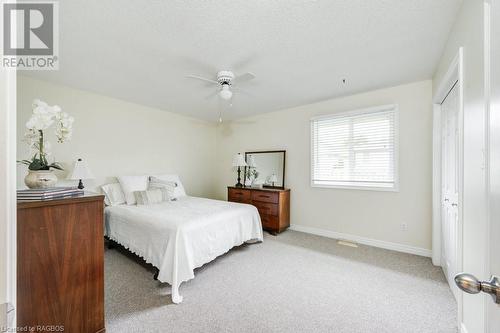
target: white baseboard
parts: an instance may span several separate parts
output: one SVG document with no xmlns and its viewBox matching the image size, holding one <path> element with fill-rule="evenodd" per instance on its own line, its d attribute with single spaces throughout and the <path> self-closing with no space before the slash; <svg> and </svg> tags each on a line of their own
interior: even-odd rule
<svg viewBox="0 0 500 333">
<path fill-rule="evenodd" d="M 313 227 L 309 227 L 298 225 L 291 225 L 289 229 L 293 230 L 307 233 L 326 237 L 336 239 L 341 239 L 359 243 L 362 244 L 400 252 L 418 255 L 428 257 L 432 257 L 432 250 L 401 244 L 367 238 L 359 236 L 332 231 Z"/>
</svg>

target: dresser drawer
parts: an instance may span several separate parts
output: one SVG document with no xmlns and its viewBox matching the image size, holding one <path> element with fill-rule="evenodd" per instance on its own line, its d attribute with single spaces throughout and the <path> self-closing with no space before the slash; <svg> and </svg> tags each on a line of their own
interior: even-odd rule
<svg viewBox="0 0 500 333">
<path fill-rule="evenodd" d="M 279 220 L 277 216 L 273 216 L 264 214 L 262 214 L 260 215 L 263 228 L 274 229 L 278 229 L 279 225 Z"/>
<path fill-rule="evenodd" d="M 251 194 L 253 202 L 254 201 L 267 202 L 272 203 L 276 203 L 276 205 L 279 201 L 279 193 L 267 191 L 253 191 Z"/>
<path fill-rule="evenodd" d="M 264 202 L 252 201 L 252 203 L 258 210 L 261 215 L 268 215 L 277 216 L 279 212 L 279 207 L 277 204 L 269 203 Z"/>
<path fill-rule="evenodd" d="M 229 189 L 228 194 L 228 200 L 234 202 L 249 203 L 251 198 L 251 194 L 249 190 L 239 189 Z"/>
</svg>

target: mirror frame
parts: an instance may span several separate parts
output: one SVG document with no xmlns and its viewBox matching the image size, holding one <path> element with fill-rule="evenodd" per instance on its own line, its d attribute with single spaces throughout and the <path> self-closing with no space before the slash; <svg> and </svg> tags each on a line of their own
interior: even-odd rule
<svg viewBox="0 0 500 333">
<path fill-rule="evenodd" d="M 245 152 L 245 161 L 247 161 L 247 155 L 255 154 L 276 153 L 283 153 L 283 164 L 282 181 L 282 185 L 284 186 L 279 186 L 263 185 L 263 188 L 278 189 L 285 189 L 285 181 L 286 161 L 286 150 L 270 150 L 268 151 L 257 151 Z M 245 167 L 244 173 L 246 176 L 247 167 Z"/>
</svg>

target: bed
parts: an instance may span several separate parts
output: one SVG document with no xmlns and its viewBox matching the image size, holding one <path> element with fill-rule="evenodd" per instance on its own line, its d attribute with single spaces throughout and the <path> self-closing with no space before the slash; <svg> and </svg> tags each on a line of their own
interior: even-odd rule
<svg viewBox="0 0 500 333">
<path fill-rule="evenodd" d="M 186 196 L 173 201 L 149 205 L 119 205 L 105 208 L 105 232 L 108 238 L 120 244 L 154 266 L 159 269 L 157 277 L 159 281 L 169 283 L 172 287 L 172 303 L 182 303 L 182 297 L 179 293 L 179 287 L 181 283 L 194 278 L 194 269 L 206 263 L 227 252 L 232 248 L 247 242 L 258 242 L 263 240 L 261 221 L 257 209 L 250 205 Z"/>
</svg>

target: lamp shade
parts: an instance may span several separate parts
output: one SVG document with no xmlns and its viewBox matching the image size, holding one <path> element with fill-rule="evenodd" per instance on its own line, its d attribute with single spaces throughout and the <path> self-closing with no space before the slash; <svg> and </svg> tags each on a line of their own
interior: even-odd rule
<svg viewBox="0 0 500 333">
<path fill-rule="evenodd" d="M 72 180 L 89 179 L 94 179 L 94 177 L 87 165 L 86 162 L 81 159 L 78 159 L 75 163 L 72 172 L 68 175 L 68 179 Z"/>
<path fill-rule="evenodd" d="M 258 167 L 257 166 L 255 159 L 256 158 L 252 155 L 248 155 L 247 159 L 247 163 L 249 167 L 254 168 Z"/>
<path fill-rule="evenodd" d="M 247 163 L 245 161 L 244 157 L 240 152 L 233 157 L 233 164 L 232 162 L 233 167 L 243 167 L 247 166 Z"/>
</svg>

